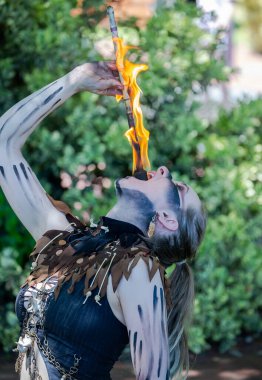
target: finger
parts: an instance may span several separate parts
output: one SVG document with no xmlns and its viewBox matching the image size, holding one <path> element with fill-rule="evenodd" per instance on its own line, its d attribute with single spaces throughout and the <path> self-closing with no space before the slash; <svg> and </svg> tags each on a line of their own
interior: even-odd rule
<svg viewBox="0 0 262 380">
<path fill-rule="evenodd" d="M 120 81 L 116 79 L 111 78 L 109 79 L 104 79 L 102 84 L 101 82 L 101 86 L 102 85 L 104 89 L 109 88 L 116 88 L 123 89 L 124 87 Z"/>
<path fill-rule="evenodd" d="M 121 90 L 117 89 L 108 89 L 106 94 L 104 95 L 111 96 L 121 95 L 123 94 Z"/>
<path fill-rule="evenodd" d="M 107 69 L 108 69 L 111 71 L 107 71 L 106 74 L 107 76 L 111 76 L 112 74 L 115 78 L 119 78 L 119 72 L 114 62 L 113 64 L 108 66 Z"/>
<path fill-rule="evenodd" d="M 97 93 L 101 95 L 111 96 L 122 95 L 122 90 L 121 90 L 117 88 L 110 88 L 103 90 L 99 90 Z"/>
<path fill-rule="evenodd" d="M 114 61 L 109 61 L 105 63 L 107 64 L 107 66 L 112 70 L 118 71 L 117 70 L 116 62 Z"/>
</svg>

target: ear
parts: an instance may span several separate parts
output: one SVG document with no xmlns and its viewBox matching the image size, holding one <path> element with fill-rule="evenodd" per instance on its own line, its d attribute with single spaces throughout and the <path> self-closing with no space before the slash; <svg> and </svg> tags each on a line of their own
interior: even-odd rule
<svg viewBox="0 0 262 380">
<path fill-rule="evenodd" d="M 160 210 L 162 211 L 157 212 L 157 218 L 156 223 L 162 225 L 162 227 L 171 231 L 175 231 L 177 230 L 179 226 L 176 215 L 172 212 L 164 210 Z"/>
</svg>

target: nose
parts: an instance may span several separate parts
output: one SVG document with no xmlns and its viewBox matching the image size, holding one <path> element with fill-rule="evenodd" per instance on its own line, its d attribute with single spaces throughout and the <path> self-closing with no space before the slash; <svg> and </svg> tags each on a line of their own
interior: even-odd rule
<svg viewBox="0 0 262 380">
<path fill-rule="evenodd" d="M 157 175 L 159 175 L 160 177 L 160 175 L 165 178 L 172 179 L 172 175 L 171 174 L 167 168 L 168 167 L 162 166 L 158 168 L 156 174 Z"/>
</svg>

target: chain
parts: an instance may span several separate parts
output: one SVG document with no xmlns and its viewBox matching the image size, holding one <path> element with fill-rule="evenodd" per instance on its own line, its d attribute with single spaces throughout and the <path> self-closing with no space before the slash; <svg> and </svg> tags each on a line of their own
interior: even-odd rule
<svg viewBox="0 0 262 380">
<path fill-rule="evenodd" d="M 34 342 L 36 342 L 37 346 L 41 352 L 47 359 L 62 375 L 61 380 L 76 380 L 74 376 L 78 371 L 78 366 L 81 358 L 74 354 L 74 361 L 73 366 L 70 367 L 68 373 L 56 359 L 51 350 L 45 335 L 43 345 L 40 339 L 36 333 L 36 323 L 34 319 L 34 314 L 31 315 L 27 312 L 23 322 L 22 336 L 28 335 L 32 338 L 32 342 L 30 350 L 31 359 L 29 367 L 29 373 L 31 378 L 35 380 L 43 380 L 38 371 L 34 347 Z M 45 296 L 50 292 L 43 291 L 42 288 L 39 290 L 39 295 L 42 296 L 42 301 L 40 305 L 39 312 L 39 318 L 38 323 L 40 328 L 44 330 L 45 308 L 47 300 Z M 23 361 L 28 353 L 19 353 L 15 366 L 16 372 L 21 373 L 22 365 Z M 31 363 L 32 365 L 33 371 L 31 371 Z M 32 324 L 29 323 L 32 321 Z"/>
<path fill-rule="evenodd" d="M 15 367 L 15 372 L 19 374 L 21 374 L 22 367 L 23 361 L 25 357 L 26 353 L 21 352 L 20 351 L 16 360 Z M 27 327 L 27 323 L 29 318 L 28 312 L 27 311 L 23 321 L 22 330 L 22 336 L 25 336 L 25 332 Z M 16 352 L 19 350 L 15 349 L 12 351 Z"/>
<path fill-rule="evenodd" d="M 30 347 L 27 352 L 21 353 L 23 352 L 19 352 L 19 354 L 15 364 L 15 371 L 21 375 L 22 366 L 24 360 L 28 360 L 29 358 L 29 373 L 30 379 L 37 380 L 43 380 L 38 370 L 37 364 L 34 347 L 34 339 L 33 339 Z M 27 355 L 29 356 L 27 359 Z"/>
<path fill-rule="evenodd" d="M 34 340 L 32 344 L 31 354 L 32 360 L 29 367 L 29 372 L 32 372 L 31 371 L 31 364 L 32 362 L 33 372 L 33 377 L 30 373 L 30 376 L 32 376 L 32 379 L 37 380 L 43 380 L 40 374 L 39 373 L 37 364 L 36 359 L 34 347 Z"/>
<path fill-rule="evenodd" d="M 72 375 L 76 374 L 78 372 L 78 368 L 79 362 L 82 358 L 76 356 L 78 355 L 74 354 L 74 362 L 73 366 L 71 366 L 68 372 L 66 371 L 56 359 L 51 350 L 48 344 L 47 338 L 45 336 L 44 340 L 43 345 L 40 339 L 35 332 L 28 330 L 27 333 L 29 335 L 35 339 L 38 347 L 43 354 L 47 359 L 62 375 L 62 379 L 77 380 Z M 43 380 L 40 378 L 36 378 L 36 380 Z"/>
<path fill-rule="evenodd" d="M 52 365 L 63 375 L 62 378 L 63 380 L 66 379 L 72 380 L 76 379 L 72 376 L 78 372 L 78 368 L 79 362 L 81 360 L 81 356 L 79 359 L 74 353 L 74 362 L 73 366 L 70 367 L 68 372 L 66 371 L 56 359 L 51 350 L 48 344 L 48 342 L 46 336 L 44 338 L 44 344 L 42 344 L 38 336 L 35 333 L 35 338 L 38 346 L 41 351 Z M 42 302 L 41 306 L 40 315 L 40 322 L 39 320 L 42 329 L 44 329 L 45 309 L 46 302 Z"/>
<path fill-rule="evenodd" d="M 25 353 L 22 353 L 20 351 L 16 360 L 15 367 L 15 372 L 19 374 L 21 374 L 22 364 L 25 357 Z"/>
</svg>

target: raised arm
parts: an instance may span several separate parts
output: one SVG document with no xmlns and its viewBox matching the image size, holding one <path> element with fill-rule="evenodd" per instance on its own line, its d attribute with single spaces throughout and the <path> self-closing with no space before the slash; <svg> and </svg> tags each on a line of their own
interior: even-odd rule
<svg viewBox="0 0 262 380">
<path fill-rule="evenodd" d="M 169 380 L 169 354 L 167 330 L 167 323 L 166 308 L 164 292 L 159 272 L 157 272 L 151 282 L 149 280 L 148 271 L 144 262 L 141 259 L 133 270 L 128 281 L 123 277 L 117 289 L 118 294 L 123 313 L 125 323 L 127 327 L 129 336 L 131 356 L 137 380 L 145 380 L 154 379 Z"/>
<path fill-rule="evenodd" d="M 27 138 L 36 128 L 43 119 L 66 100 L 77 92 L 84 90 L 100 94 L 111 95 L 115 95 L 121 93 L 121 84 L 114 76 L 115 64 L 111 63 L 87 63 L 76 68 L 68 74 L 48 85 L 19 102 L 5 113 L 0 119 L 0 183 L 8 201 L 16 214 L 31 234 L 37 240 L 45 232 L 49 229 L 63 229 L 67 227 L 68 223 L 64 215 L 53 206 L 29 165 L 21 153 L 21 149 Z"/>
</svg>

